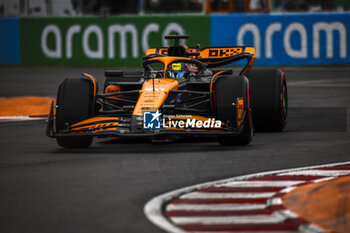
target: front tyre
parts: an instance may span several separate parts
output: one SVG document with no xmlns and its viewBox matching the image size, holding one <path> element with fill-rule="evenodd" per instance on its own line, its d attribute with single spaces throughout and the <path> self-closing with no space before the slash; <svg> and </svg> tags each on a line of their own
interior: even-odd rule
<svg viewBox="0 0 350 233">
<path fill-rule="evenodd" d="M 253 140 L 253 135 L 251 113 L 250 108 L 249 83 L 248 79 L 244 76 L 223 76 L 225 77 L 220 77 L 215 81 L 214 86 L 213 92 L 214 96 L 214 109 L 215 115 L 217 120 L 221 120 L 222 122 L 232 124 L 230 125 L 235 126 L 240 133 L 235 136 L 221 136 L 217 138 L 219 143 L 224 146 L 240 146 L 249 144 Z M 243 99 L 244 107 L 245 114 L 243 115 L 243 119 L 239 119 L 237 106 L 237 99 Z"/>
<path fill-rule="evenodd" d="M 65 79 L 60 85 L 58 90 L 57 97 L 56 120 L 56 131 L 59 133 L 67 127 L 84 120 L 90 118 L 92 114 L 93 96 L 93 91 L 94 89 L 92 84 L 89 80 L 85 79 Z M 61 147 L 68 148 L 87 148 L 92 144 L 93 138 L 92 136 L 69 136 L 65 137 L 56 137 L 57 142 Z"/>
</svg>

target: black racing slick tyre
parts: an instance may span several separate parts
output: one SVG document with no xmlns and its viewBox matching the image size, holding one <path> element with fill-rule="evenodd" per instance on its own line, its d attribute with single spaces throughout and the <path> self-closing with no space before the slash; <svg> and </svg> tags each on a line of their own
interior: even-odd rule
<svg viewBox="0 0 350 233">
<path fill-rule="evenodd" d="M 56 121 L 56 131 L 59 133 L 67 127 L 86 119 L 92 116 L 93 92 L 94 89 L 92 84 L 89 80 L 85 79 L 65 79 L 59 86 L 57 96 Z M 61 147 L 68 148 L 86 148 L 90 146 L 92 142 L 93 138 L 92 136 L 69 136 L 65 137 L 56 137 L 57 142 Z"/>
<path fill-rule="evenodd" d="M 249 144 L 253 138 L 252 122 L 250 109 L 249 90 L 249 83 L 248 79 L 244 76 L 225 76 L 217 78 L 214 84 L 213 92 L 214 96 L 214 111 L 216 119 L 221 121 L 234 127 L 239 131 L 239 134 L 235 136 L 220 136 L 217 138 L 219 143 L 224 146 L 240 146 Z M 245 113 L 242 120 L 240 124 L 238 122 L 239 120 L 237 116 L 237 99 L 243 98 Z"/>
<path fill-rule="evenodd" d="M 248 71 L 246 74 L 250 82 L 251 92 L 251 104 L 253 116 L 253 123 L 255 131 L 276 131 L 274 132 L 282 131 L 286 127 L 288 111 L 288 104 L 287 87 L 286 78 L 283 72 L 277 69 L 260 69 Z"/>
</svg>

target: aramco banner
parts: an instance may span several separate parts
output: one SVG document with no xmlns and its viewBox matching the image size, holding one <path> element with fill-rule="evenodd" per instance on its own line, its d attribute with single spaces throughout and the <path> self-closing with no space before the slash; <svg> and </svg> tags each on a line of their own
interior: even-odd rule
<svg viewBox="0 0 350 233">
<path fill-rule="evenodd" d="M 191 38 L 187 42 L 182 41 L 188 45 L 200 44 L 203 46 L 209 46 L 210 24 L 210 20 L 209 16 L 201 15 L 183 15 L 181 16 L 130 16 L 108 17 L 32 17 L 21 19 L 21 56 L 22 64 L 34 64 L 41 65 L 45 64 L 54 65 L 98 65 L 119 66 L 140 65 L 146 50 L 151 47 L 169 46 L 169 41 L 164 39 L 164 35 L 171 34 L 190 34 Z"/>
</svg>

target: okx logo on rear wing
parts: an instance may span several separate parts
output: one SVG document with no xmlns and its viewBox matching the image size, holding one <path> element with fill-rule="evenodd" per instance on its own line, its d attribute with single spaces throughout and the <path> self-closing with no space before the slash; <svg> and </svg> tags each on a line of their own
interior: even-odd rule
<svg viewBox="0 0 350 233">
<path fill-rule="evenodd" d="M 208 65 L 208 67 L 217 67 L 231 63 L 246 58 L 250 61 L 253 56 L 254 56 L 255 52 L 255 48 L 253 47 L 238 46 L 232 47 L 215 47 L 205 48 L 201 50 L 197 48 L 188 48 L 184 46 L 183 47 L 185 50 L 184 56 L 193 58 L 198 60 Z M 151 48 L 146 51 L 146 56 L 153 55 L 165 56 L 169 56 L 168 52 L 168 48 Z"/>
</svg>

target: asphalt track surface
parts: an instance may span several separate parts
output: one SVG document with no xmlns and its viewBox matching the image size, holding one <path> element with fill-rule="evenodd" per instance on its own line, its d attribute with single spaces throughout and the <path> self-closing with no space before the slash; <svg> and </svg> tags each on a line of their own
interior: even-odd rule
<svg viewBox="0 0 350 233">
<path fill-rule="evenodd" d="M 146 202 L 157 195 L 186 186 L 209 181 L 258 172 L 346 161 L 350 161 L 350 134 L 349 127 L 350 91 L 350 68 L 285 68 L 285 72 L 289 83 L 288 92 L 290 109 L 289 124 L 283 133 L 257 133 L 251 145 L 243 147 L 220 147 L 217 142 L 210 139 L 186 139 L 170 144 L 154 144 L 142 139 L 96 139 L 90 149 L 67 150 L 58 148 L 55 140 L 45 137 L 45 121 L 1 122 L 0 128 L 0 232 L 5 233 L 29 232 L 44 233 L 82 232 L 86 233 L 129 232 L 164 232 L 147 220 L 143 213 L 143 208 Z M 45 96 L 55 96 L 58 84 L 64 77 L 77 77 L 82 72 L 93 73 L 103 85 L 103 69 L 11 67 L 0 67 L 0 96 L 38 95 Z"/>
</svg>

